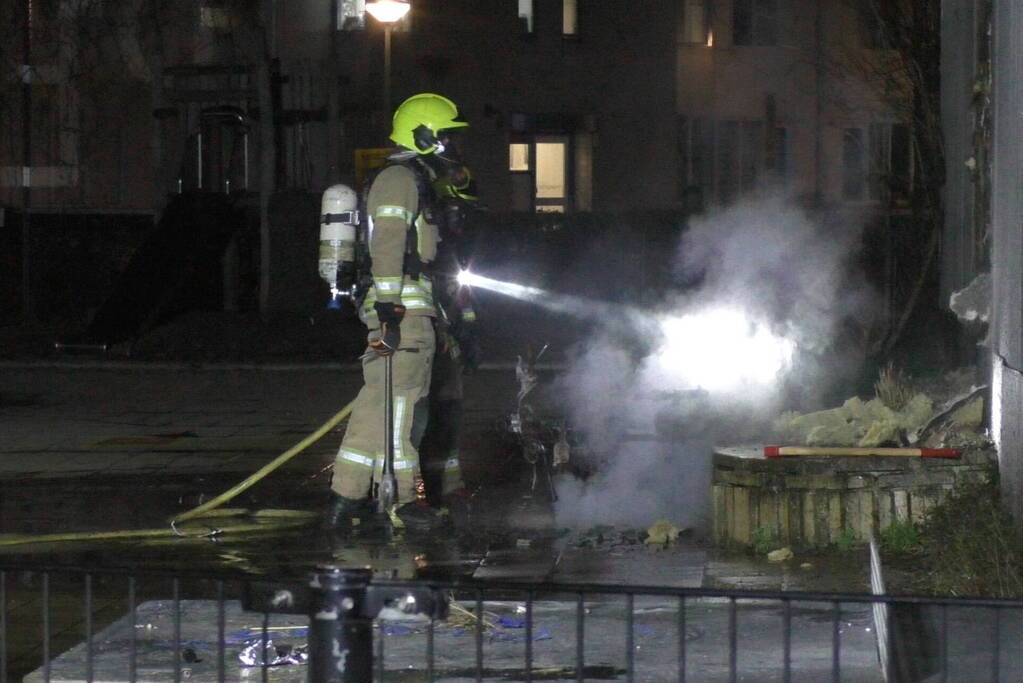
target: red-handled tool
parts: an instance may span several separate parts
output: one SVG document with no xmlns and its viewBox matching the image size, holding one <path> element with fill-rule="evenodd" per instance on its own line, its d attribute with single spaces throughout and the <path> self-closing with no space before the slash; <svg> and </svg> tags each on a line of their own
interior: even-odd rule
<svg viewBox="0 0 1023 683">
<path fill-rule="evenodd" d="M 817 447 L 795 446 L 764 446 L 764 457 L 771 458 L 789 456 L 890 456 L 936 458 L 960 458 L 961 452 L 957 449 L 913 448 L 891 447 Z"/>
</svg>

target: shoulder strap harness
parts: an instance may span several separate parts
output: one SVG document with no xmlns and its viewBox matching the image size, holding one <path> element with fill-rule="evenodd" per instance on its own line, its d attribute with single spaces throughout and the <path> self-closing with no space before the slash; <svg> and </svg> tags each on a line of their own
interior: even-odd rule
<svg viewBox="0 0 1023 683">
<path fill-rule="evenodd" d="M 426 214 L 427 220 L 431 218 L 430 213 L 432 209 L 433 197 L 429 179 L 426 171 L 420 162 L 414 158 L 406 160 L 390 160 L 377 170 L 367 183 L 360 199 L 361 213 L 369 220 L 373 220 L 366 210 L 369 189 L 376 177 L 384 170 L 393 166 L 403 166 L 411 171 L 416 183 L 419 198 L 417 210 L 412 216 L 407 228 L 403 266 L 403 274 L 407 275 L 414 280 L 418 280 L 423 270 L 423 266 L 418 249 L 418 233 L 417 222 L 420 215 Z M 372 265 L 367 242 L 365 250 L 366 273 L 370 272 Z M 364 242 L 367 236 L 363 235 Z"/>
</svg>

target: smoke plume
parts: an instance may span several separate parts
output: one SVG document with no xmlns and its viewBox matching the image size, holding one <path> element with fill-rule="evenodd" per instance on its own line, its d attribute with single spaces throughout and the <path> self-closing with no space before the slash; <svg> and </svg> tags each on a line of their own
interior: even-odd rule
<svg viewBox="0 0 1023 683">
<path fill-rule="evenodd" d="M 702 527 L 706 521 L 713 445 L 735 445 L 767 439 L 771 419 L 797 395 L 803 399 L 816 394 L 823 366 L 833 376 L 839 362 L 836 338 L 844 321 L 864 319 L 871 301 L 852 260 L 859 243 L 859 230 L 828 221 L 813 220 L 797 208 L 774 200 L 740 205 L 690 221 L 670 261 L 671 282 L 658 293 L 638 292 L 634 300 L 645 302 L 641 315 L 628 315 L 638 334 L 631 339 L 614 330 L 598 331 L 574 352 L 555 389 L 568 409 L 570 425 L 583 436 L 594 473 L 584 481 L 567 475 L 558 484 L 557 521 L 564 526 L 585 527 L 597 524 L 645 526 L 664 518 L 681 527 Z"/>
</svg>

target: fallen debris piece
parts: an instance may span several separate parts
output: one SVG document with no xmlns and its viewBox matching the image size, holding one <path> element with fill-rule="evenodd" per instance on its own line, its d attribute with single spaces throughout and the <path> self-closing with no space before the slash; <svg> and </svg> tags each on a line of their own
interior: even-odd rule
<svg viewBox="0 0 1023 683">
<path fill-rule="evenodd" d="M 983 402 L 982 395 L 987 389 L 988 385 L 973 385 L 964 393 L 954 397 L 938 408 L 930 418 L 917 429 L 909 431 L 907 438 L 911 444 L 923 441 L 938 425 L 951 416 L 956 419 L 961 408 L 970 407 L 965 413 L 983 416 Z"/>
<path fill-rule="evenodd" d="M 297 646 L 287 643 L 276 643 L 271 640 L 264 641 L 260 639 L 247 642 L 237 656 L 242 667 L 268 666 L 266 667 L 307 664 L 308 660 L 308 647 L 305 643 Z M 264 662 L 263 655 L 264 650 L 267 654 L 267 658 Z"/>
<path fill-rule="evenodd" d="M 652 545 L 665 545 L 676 541 L 680 533 L 680 529 L 666 520 L 657 520 L 647 531 L 647 537 L 644 543 Z"/>
<path fill-rule="evenodd" d="M 794 555 L 791 549 L 786 547 L 769 552 L 767 555 L 768 562 L 783 562 L 791 559 Z"/>
</svg>

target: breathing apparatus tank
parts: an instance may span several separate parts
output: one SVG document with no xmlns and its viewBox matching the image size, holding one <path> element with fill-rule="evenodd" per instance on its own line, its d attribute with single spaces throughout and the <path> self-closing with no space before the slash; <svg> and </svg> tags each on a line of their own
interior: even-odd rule
<svg viewBox="0 0 1023 683">
<path fill-rule="evenodd" d="M 357 193 L 350 187 L 343 184 L 335 184 L 326 189 L 322 194 L 318 275 L 330 285 L 331 299 L 329 308 L 339 308 L 341 296 L 354 300 L 358 283 L 358 231 L 359 217 Z"/>
</svg>

